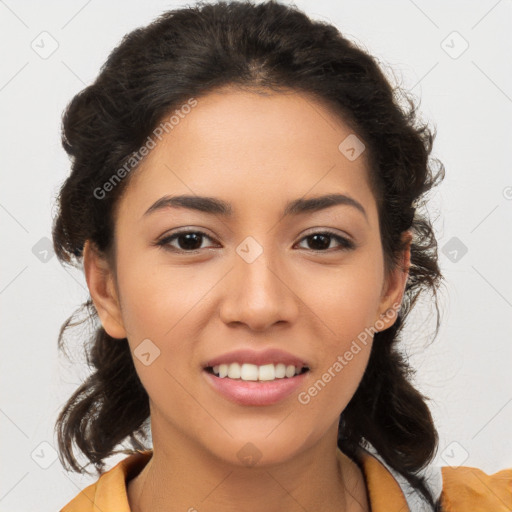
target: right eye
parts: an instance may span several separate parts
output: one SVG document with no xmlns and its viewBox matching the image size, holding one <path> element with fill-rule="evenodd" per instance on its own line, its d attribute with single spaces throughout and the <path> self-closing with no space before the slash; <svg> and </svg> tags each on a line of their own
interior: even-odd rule
<svg viewBox="0 0 512 512">
<path fill-rule="evenodd" d="M 213 240 L 207 234 L 201 231 L 193 230 L 183 230 L 163 238 L 155 244 L 167 250 L 182 252 L 194 253 L 201 249 L 201 242 L 204 237 Z M 178 247 L 171 245 L 173 241 L 178 241 Z"/>
</svg>

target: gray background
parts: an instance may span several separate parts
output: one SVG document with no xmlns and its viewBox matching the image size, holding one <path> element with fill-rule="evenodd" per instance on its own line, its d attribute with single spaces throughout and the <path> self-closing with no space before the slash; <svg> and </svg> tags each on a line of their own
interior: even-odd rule
<svg viewBox="0 0 512 512">
<path fill-rule="evenodd" d="M 343 33 L 379 58 L 388 75 L 420 98 L 423 117 L 439 129 L 433 152 L 446 166 L 446 180 L 432 196 L 429 209 L 434 218 L 440 249 L 440 263 L 448 284 L 442 298 L 442 327 L 438 338 L 429 345 L 431 307 L 423 302 L 405 334 L 405 348 L 417 370 L 417 386 L 432 399 L 431 406 L 441 438 L 436 464 L 477 466 L 490 473 L 512 466 L 510 427 L 512 420 L 512 390 L 510 373 L 512 357 L 512 277 L 510 272 L 512 211 L 511 131 L 512 95 L 511 49 L 512 8 L 511 1 L 326 1 L 295 3 L 313 17 L 334 23 Z M 89 371 L 83 364 L 71 365 L 57 351 L 57 334 L 62 323 L 88 296 L 82 273 L 62 267 L 48 247 L 55 196 L 70 167 L 60 143 L 60 117 L 65 106 L 78 91 L 94 80 L 103 61 L 125 33 L 154 19 L 160 12 L 186 2 L 26 1 L 0 0 L 0 87 L 2 182 L 0 193 L 0 214 L 2 231 L 0 289 L 2 343 L 0 424 L 1 430 L 0 511 L 56 511 L 97 478 L 65 472 L 56 458 L 53 426 L 59 410 Z M 109 468 L 125 455 L 109 459 Z M 78 337 L 73 351 L 80 356 Z"/>
</svg>

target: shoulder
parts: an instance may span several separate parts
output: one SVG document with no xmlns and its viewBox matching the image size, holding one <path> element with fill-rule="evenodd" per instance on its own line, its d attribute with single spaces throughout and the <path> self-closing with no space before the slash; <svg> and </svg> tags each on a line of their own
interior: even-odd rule
<svg viewBox="0 0 512 512">
<path fill-rule="evenodd" d="M 433 498 L 440 502 L 442 512 L 512 512 L 512 468 L 502 470 L 493 474 L 488 474 L 478 468 L 462 466 L 458 467 L 444 466 L 429 464 L 416 474 L 422 477 Z M 393 488 L 393 484 L 387 476 L 392 476 L 399 487 L 407 505 L 390 507 L 387 501 L 383 507 L 375 506 L 372 500 L 372 510 L 410 510 L 416 512 L 430 511 L 431 507 L 427 506 L 420 492 L 415 488 L 400 474 L 388 465 L 382 457 L 373 449 L 361 449 L 358 453 L 358 459 L 362 461 L 370 494 L 378 506 L 383 496 L 387 498 Z M 396 502 L 402 504 L 397 498 Z"/>
<path fill-rule="evenodd" d="M 503 470 L 490 475 L 477 468 L 463 466 L 457 467 L 443 466 L 441 470 L 443 483 L 441 497 L 442 510 L 448 512 L 476 511 L 487 512 L 508 512 L 512 510 L 512 468 Z"/>
<path fill-rule="evenodd" d="M 114 467 L 102 474 L 97 481 L 85 488 L 60 510 L 60 512 L 130 512 L 130 509 L 127 492 L 127 483 L 139 473 L 149 461 L 152 455 L 152 450 L 138 450 L 117 463 Z"/>
</svg>

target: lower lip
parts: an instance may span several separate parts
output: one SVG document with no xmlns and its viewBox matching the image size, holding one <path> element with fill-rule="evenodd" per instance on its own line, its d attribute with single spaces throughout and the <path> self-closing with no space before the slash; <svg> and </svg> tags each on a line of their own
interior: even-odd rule
<svg viewBox="0 0 512 512">
<path fill-rule="evenodd" d="M 271 405 L 283 400 L 292 394 L 303 384 L 304 380 L 309 372 L 303 373 L 290 378 L 276 379 L 272 381 L 245 381 L 237 379 L 221 378 L 204 370 L 203 373 L 215 390 L 231 401 L 240 405 L 245 405 L 260 406 Z"/>
</svg>

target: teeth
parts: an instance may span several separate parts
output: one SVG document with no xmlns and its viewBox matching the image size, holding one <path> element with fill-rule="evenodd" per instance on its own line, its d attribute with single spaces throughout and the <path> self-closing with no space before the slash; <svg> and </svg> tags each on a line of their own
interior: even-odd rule
<svg viewBox="0 0 512 512">
<path fill-rule="evenodd" d="M 227 376 L 232 379 L 237 379 L 241 377 L 241 368 L 239 364 L 237 363 L 233 363 L 228 366 Z"/>
<path fill-rule="evenodd" d="M 287 367 L 286 365 L 285 376 L 289 378 L 294 376 L 296 372 L 296 368 L 292 365 L 288 365 Z M 300 369 L 299 370 L 300 372 Z"/>
<path fill-rule="evenodd" d="M 240 379 L 246 381 L 270 381 L 283 378 L 290 378 L 301 373 L 303 368 L 302 366 L 286 365 L 282 363 L 276 364 L 268 364 L 260 366 L 247 363 L 240 364 L 235 362 L 230 364 L 221 364 L 213 367 L 213 373 L 220 378 Z"/>
<path fill-rule="evenodd" d="M 254 381 L 258 380 L 259 375 L 258 366 L 251 364 L 242 364 L 241 369 L 241 373 L 240 377 L 242 380 L 249 381 Z"/>
<path fill-rule="evenodd" d="M 259 380 L 263 381 L 267 381 L 274 380 L 275 378 L 275 368 L 274 364 L 268 364 L 259 367 L 258 378 Z"/>
<path fill-rule="evenodd" d="M 286 365 L 280 363 L 275 366 L 275 377 L 278 378 L 284 378 L 286 374 Z"/>
</svg>

